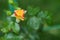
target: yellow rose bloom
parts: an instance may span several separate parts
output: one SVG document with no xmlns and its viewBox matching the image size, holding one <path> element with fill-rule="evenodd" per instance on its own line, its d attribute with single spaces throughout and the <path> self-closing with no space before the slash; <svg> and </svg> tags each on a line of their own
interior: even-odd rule
<svg viewBox="0 0 60 40">
<path fill-rule="evenodd" d="M 16 10 L 15 9 L 14 14 L 16 18 L 16 19 L 23 20 L 24 20 L 24 12 L 26 11 L 22 10 Z"/>
</svg>

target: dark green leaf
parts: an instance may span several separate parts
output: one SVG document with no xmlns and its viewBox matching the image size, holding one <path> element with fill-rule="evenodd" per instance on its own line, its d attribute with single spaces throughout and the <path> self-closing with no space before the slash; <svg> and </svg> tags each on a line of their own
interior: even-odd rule
<svg viewBox="0 0 60 40">
<path fill-rule="evenodd" d="M 38 8 L 28 7 L 27 10 L 28 11 L 28 15 L 32 16 L 38 14 L 38 12 L 41 10 L 37 7 Z"/>
</svg>

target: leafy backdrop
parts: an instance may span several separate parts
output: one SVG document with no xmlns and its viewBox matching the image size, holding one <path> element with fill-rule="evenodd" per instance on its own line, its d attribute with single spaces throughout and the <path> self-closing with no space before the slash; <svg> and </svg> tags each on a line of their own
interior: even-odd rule
<svg viewBox="0 0 60 40">
<path fill-rule="evenodd" d="M 59 14 L 60 12 L 59 11 L 60 1 L 58 0 L 23 0 L 25 1 L 19 0 L 8 0 L 4 1 L 6 0 L 1 0 L 0 3 L 1 7 L 0 5 L 0 40 L 59 40 L 60 34 L 59 30 L 60 32 L 60 24 L 59 26 L 60 22 L 60 19 L 59 16 L 60 18 Z M 13 13 L 15 9 L 17 9 L 20 8 L 28 11 L 27 12 L 25 15 L 25 20 L 24 21 L 20 21 L 20 23 L 16 23 L 15 19 L 16 21 L 16 18 L 10 17 Z"/>
</svg>

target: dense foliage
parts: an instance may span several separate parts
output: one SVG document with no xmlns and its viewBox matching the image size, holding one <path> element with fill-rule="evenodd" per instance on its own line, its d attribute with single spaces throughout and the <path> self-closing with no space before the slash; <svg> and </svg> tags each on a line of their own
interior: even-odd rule
<svg viewBox="0 0 60 40">
<path fill-rule="evenodd" d="M 21 0 L 5 0 L 7 1 L 3 0 L 0 0 L 0 6 L 1 4 L 0 9 L 0 40 L 60 40 L 59 38 L 60 36 L 60 31 L 59 33 L 60 29 L 60 24 L 59 26 L 60 22 L 60 18 L 59 14 L 60 16 L 59 12 L 60 14 L 59 9 L 60 5 L 58 4 L 60 4 L 58 0 L 57 1 L 55 0 L 56 1 L 50 0 L 36 0 L 38 1 L 34 0 L 23 0 L 25 1 Z M 26 13 L 24 15 L 24 19 L 23 22 L 21 17 L 20 17 L 22 14 L 20 16 L 18 13 L 20 12 L 21 14 L 21 10 L 24 10 L 22 13 L 25 11 Z M 15 13 L 16 14 L 18 14 L 18 15 L 14 15 L 16 16 L 14 17 L 11 16 Z M 15 10 L 20 10 L 16 13 L 15 12 Z M 15 20 L 18 19 L 20 20 Z"/>
</svg>

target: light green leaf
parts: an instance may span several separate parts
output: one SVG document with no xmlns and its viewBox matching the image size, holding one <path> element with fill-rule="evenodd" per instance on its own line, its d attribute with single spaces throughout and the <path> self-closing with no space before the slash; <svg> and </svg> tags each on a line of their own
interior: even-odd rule
<svg viewBox="0 0 60 40">
<path fill-rule="evenodd" d="M 9 0 L 9 3 L 12 4 L 14 3 L 13 0 Z"/>
<path fill-rule="evenodd" d="M 14 35 L 13 33 L 9 33 L 4 35 L 5 40 L 11 40 L 16 37 Z"/>
<path fill-rule="evenodd" d="M 7 33 L 8 31 L 6 28 L 2 28 L 1 30 L 3 33 Z"/>
<path fill-rule="evenodd" d="M 39 19 L 37 17 L 33 17 L 29 19 L 27 23 L 27 25 L 28 25 L 32 28 L 36 30 L 39 29 L 40 23 Z"/>
<path fill-rule="evenodd" d="M 13 13 L 12 12 L 8 10 L 4 10 L 4 11 L 8 17 L 9 16 Z"/>
<path fill-rule="evenodd" d="M 39 12 L 37 16 L 43 18 L 45 18 L 46 15 L 45 15 L 43 11 Z"/>
<path fill-rule="evenodd" d="M 18 33 L 19 33 L 20 29 L 20 28 L 19 24 L 15 23 L 15 26 L 14 24 L 12 28 L 13 32 Z"/>
</svg>

